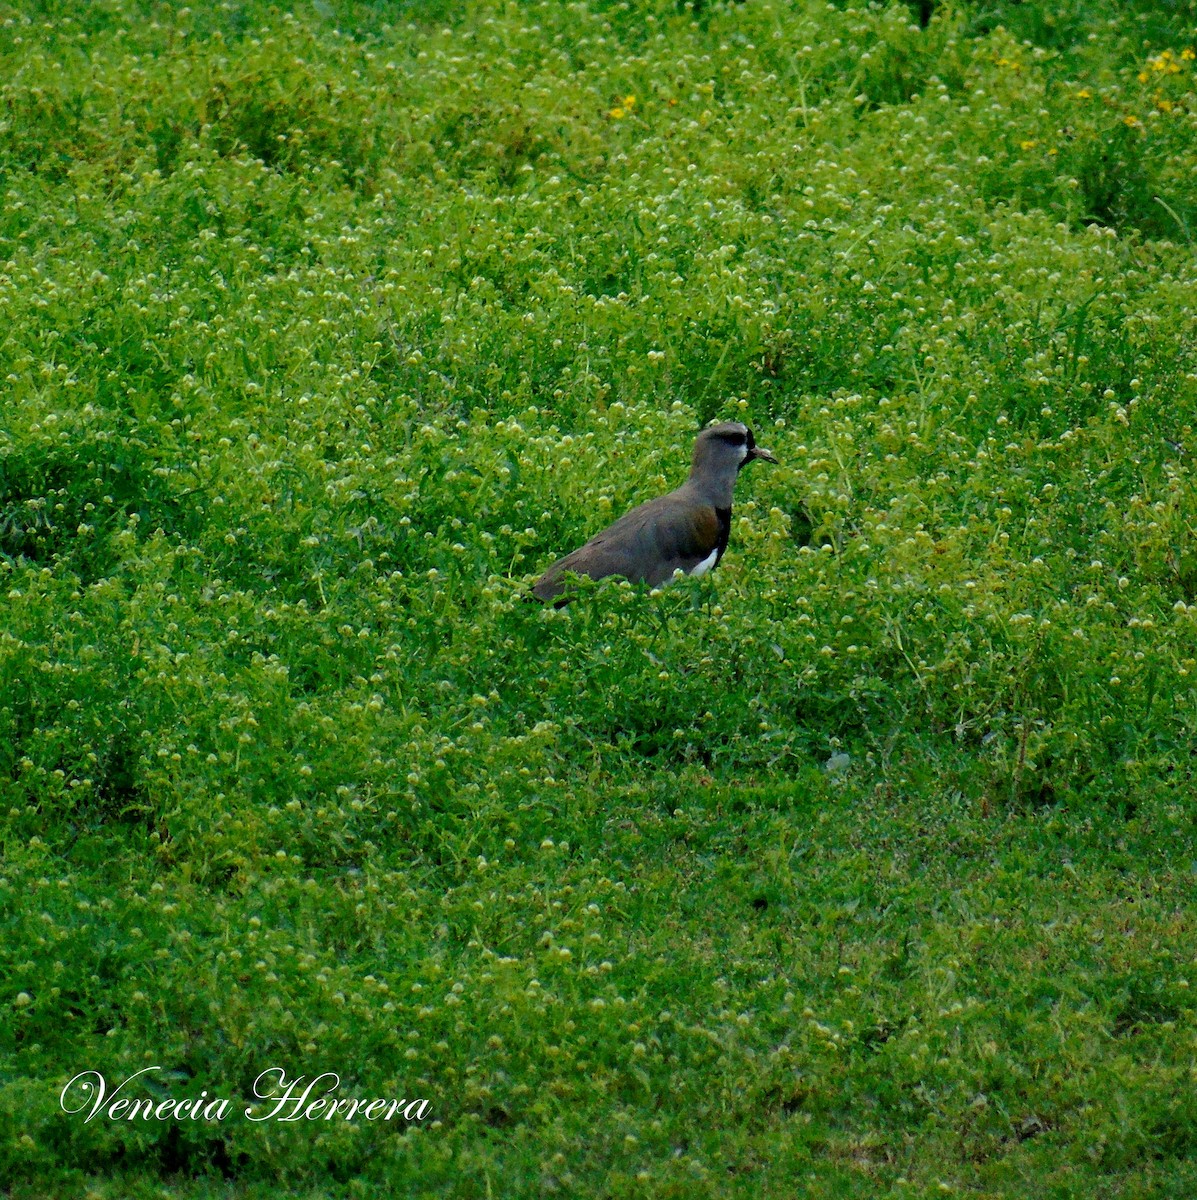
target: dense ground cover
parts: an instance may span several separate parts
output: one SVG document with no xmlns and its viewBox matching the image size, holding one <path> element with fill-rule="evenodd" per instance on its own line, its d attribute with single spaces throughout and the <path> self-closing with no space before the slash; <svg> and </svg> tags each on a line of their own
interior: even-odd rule
<svg viewBox="0 0 1197 1200">
<path fill-rule="evenodd" d="M 46 3 L 0 7 L 0 1178 L 14 1195 L 1184 1196 L 1197 1189 L 1193 752 L 1197 718 L 1197 507 L 1191 465 L 1197 386 L 1197 110 L 1193 4 L 638 4 L 198 6 Z M 679 481 L 695 431 L 711 417 L 745 418 L 783 462 L 742 479 L 729 554 L 714 575 L 654 594 L 607 584 L 559 612 L 523 600 L 532 574 L 631 504 Z M 85 1068 L 117 1081 L 150 1064 L 164 1068 L 153 1094 L 246 1096 L 260 1070 L 340 1071 L 346 1096 L 428 1096 L 423 1125 L 82 1122 L 59 1111 L 59 1089 Z"/>
</svg>

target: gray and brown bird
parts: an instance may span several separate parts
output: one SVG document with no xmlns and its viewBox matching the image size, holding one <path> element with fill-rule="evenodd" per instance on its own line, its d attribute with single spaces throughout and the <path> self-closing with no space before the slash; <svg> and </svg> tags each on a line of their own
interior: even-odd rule
<svg viewBox="0 0 1197 1200">
<path fill-rule="evenodd" d="M 701 576 L 718 564 L 726 548 L 730 532 L 734 485 L 742 466 L 755 459 L 776 463 L 776 458 L 767 450 L 757 446 L 750 428 L 738 422 L 728 422 L 704 429 L 696 440 L 689 477 L 684 484 L 668 494 L 638 506 L 576 550 L 552 565 L 534 585 L 533 594 L 542 601 L 564 603 L 567 572 L 599 579 L 612 575 L 657 586 L 669 580 L 678 569 L 688 575 Z"/>
</svg>

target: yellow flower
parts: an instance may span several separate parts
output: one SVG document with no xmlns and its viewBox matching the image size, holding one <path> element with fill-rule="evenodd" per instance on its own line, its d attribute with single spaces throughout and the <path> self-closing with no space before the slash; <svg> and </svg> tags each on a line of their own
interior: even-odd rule
<svg viewBox="0 0 1197 1200">
<path fill-rule="evenodd" d="M 1140 83 L 1145 83 L 1148 81 L 1149 77 L 1148 73 L 1144 72 L 1140 72 L 1137 78 Z"/>
<path fill-rule="evenodd" d="M 1164 73 L 1176 74 L 1181 72 L 1182 68 L 1179 61 L 1177 61 L 1171 50 L 1165 49 L 1153 58 L 1149 58 L 1147 62 L 1153 71 Z M 1181 53 L 1181 59 L 1185 58 L 1185 52 Z M 1188 57 L 1192 57 L 1191 52 Z"/>
<path fill-rule="evenodd" d="M 1157 97 L 1155 102 L 1158 109 L 1169 114 L 1173 111 L 1174 106 L 1171 100 L 1161 97 Z"/>
<path fill-rule="evenodd" d="M 624 108 L 620 107 L 615 107 L 609 111 L 608 116 L 616 120 L 621 119 L 626 116 L 626 112 Z"/>
<path fill-rule="evenodd" d="M 1077 98 L 1091 98 L 1091 92 L 1085 88 L 1081 88 L 1076 93 Z"/>
<path fill-rule="evenodd" d="M 1193 61 L 1197 56 L 1194 50 L 1190 48 L 1185 48 L 1181 53 L 1181 59 L 1187 61 Z"/>
<path fill-rule="evenodd" d="M 1124 124 L 1131 128 L 1136 128 L 1143 129 L 1144 127 L 1139 118 L 1133 115 L 1126 115 L 1123 119 Z"/>
<path fill-rule="evenodd" d="M 635 95 L 627 95 L 623 100 L 623 105 L 629 109 L 635 106 L 637 99 Z"/>
<path fill-rule="evenodd" d="M 1038 144 L 1037 140 L 1025 140 L 1020 143 L 1021 149 L 1025 151 L 1033 149 Z"/>
</svg>

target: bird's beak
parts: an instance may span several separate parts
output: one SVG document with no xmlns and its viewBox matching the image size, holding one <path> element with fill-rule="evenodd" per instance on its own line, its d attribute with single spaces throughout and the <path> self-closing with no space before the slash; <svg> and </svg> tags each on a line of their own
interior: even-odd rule
<svg viewBox="0 0 1197 1200">
<path fill-rule="evenodd" d="M 762 447 L 755 446 L 749 451 L 748 460 L 760 459 L 777 465 L 778 461 L 772 452 Z"/>
</svg>

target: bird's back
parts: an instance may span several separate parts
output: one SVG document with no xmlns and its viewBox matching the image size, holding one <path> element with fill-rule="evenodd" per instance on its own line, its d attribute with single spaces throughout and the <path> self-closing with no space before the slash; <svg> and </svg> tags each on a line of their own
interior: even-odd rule
<svg viewBox="0 0 1197 1200">
<path fill-rule="evenodd" d="M 671 493 L 637 506 L 575 551 L 553 564 L 536 584 L 533 593 L 545 602 L 556 598 L 564 588 L 562 577 L 569 571 L 595 579 L 616 575 L 655 587 L 666 581 L 679 569 L 687 573 L 725 548 L 730 524 L 730 509 L 719 510 L 694 495 L 689 481 Z"/>
</svg>

